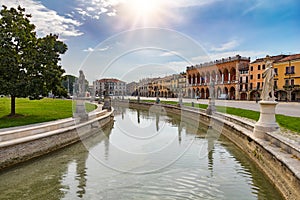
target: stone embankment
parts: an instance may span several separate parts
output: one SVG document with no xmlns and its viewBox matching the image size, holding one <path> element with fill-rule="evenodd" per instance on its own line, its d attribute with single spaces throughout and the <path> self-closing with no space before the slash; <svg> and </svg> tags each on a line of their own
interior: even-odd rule
<svg viewBox="0 0 300 200">
<path fill-rule="evenodd" d="M 28 160 L 48 153 L 79 141 L 91 135 L 96 132 L 102 127 L 108 124 L 113 119 L 113 110 L 109 112 L 106 110 L 102 110 L 99 108 L 88 114 L 88 120 L 84 122 L 80 122 L 80 119 L 76 118 L 70 118 L 43 123 L 19 127 L 9 128 L 0 130 L 0 170 Z"/>
<path fill-rule="evenodd" d="M 156 106 L 163 106 L 167 112 L 173 113 L 192 120 L 199 120 L 208 126 L 221 131 L 223 135 L 229 139 L 248 155 L 267 176 L 274 184 L 282 194 L 284 198 L 297 200 L 300 199 L 300 140 L 291 139 L 287 137 L 280 132 L 274 133 L 266 133 L 264 139 L 257 138 L 254 136 L 253 131 L 255 122 L 250 120 L 226 114 L 216 112 L 211 115 L 207 115 L 204 109 L 189 107 L 181 107 L 169 105 L 156 104 Z M 129 106 L 140 107 L 148 107 L 155 105 L 151 103 L 144 103 L 130 102 Z"/>
</svg>

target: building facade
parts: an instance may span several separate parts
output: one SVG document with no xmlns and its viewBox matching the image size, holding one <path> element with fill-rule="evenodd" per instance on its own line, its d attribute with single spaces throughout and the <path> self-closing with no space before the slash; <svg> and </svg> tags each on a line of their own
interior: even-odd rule
<svg viewBox="0 0 300 200">
<path fill-rule="evenodd" d="M 274 79 L 274 83 L 275 91 L 277 98 L 278 101 L 300 101 L 300 54 L 296 54 L 287 56 L 275 61 L 273 65 L 274 69 L 276 75 Z"/>
<path fill-rule="evenodd" d="M 249 70 L 249 96 L 248 100 L 259 100 L 262 91 L 263 85 L 263 79 L 262 75 L 265 69 L 266 65 L 266 58 L 259 58 L 252 62 L 251 62 Z M 279 60 L 286 57 L 286 55 L 278 55 L 276 56 L 268 56 L 270 62 L 274 63 Z"/>
<path fill-rule="evenodd" d="M 240 82 L 241 73 L 247 72 L 249 68 L 250 58 L 242 57 L 240 55 L 236 55 L 236 56 L 211 62 L 198 65 L 192 66 L 187 67 L 186 73 L 187 79 L 186 78 L 187 84 L 186 89 L 187 93 L 187 97 L 194 98 L 208 99 L 211 94 L 209 93 L 213 91 L 216 98 L 220 98 L 226 96 L 227 99 L 241 99 L 241 96 L 246 99 L 248 98 L 246 89 L 247 89 L 245 81 L 247 81 L 247 78 L 241 80 L 245 82 Z"/>
<path fill-rule="evenodd" d="M 103 96 L 107 95 L 112 96 L 125 96 L 126 94 L 126 83 L 117 79 L 110 78 L 107 78 L 103 79 L 97 80 L 93 82 L 93 86 L 95 94 L 95 96 Z"/>
</svg>

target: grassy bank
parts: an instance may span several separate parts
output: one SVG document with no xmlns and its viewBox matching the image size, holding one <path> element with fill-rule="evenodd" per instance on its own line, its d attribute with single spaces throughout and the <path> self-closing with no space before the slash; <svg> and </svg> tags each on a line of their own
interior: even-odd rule
<svg viewBox="0 0 300 200">
<path fill-rule="evenodd" d="M 229 114 L 246 118 L 251 119 L 257 121 L 259 120 L 260 113 L 256 111 L 249 110 L 237 108 L 221 106 L 216 106 L 217 111 L 220 112 Z M 300 134 L 300 127 L 299 125 L 300 117 L 294 117 L 278 114 L 276 114 L 276 120 L 278 124 L 282 127 L 298 133 Z M 197 108 L 205 109 L 209 106 L 206 104 L 202 104 L 194 103 L 194 107 Z M 169 101 L 162 101 L 159 103 L 166 104 L 177 105 L 178 103 L 179 102 Z M 185 106 L 192 106 L 192 103 L 184 103 Z M 145 102 L 156 102 L 153 100 L 142 100 Z"/>
<path fill-rule="evenodd" d="M 31 100 L 23 98 L 16 98 L 16 111 L 17 115 L 14 117 L 8 117 L 10 110 L 10 98 L 0 98 L 0 128 L 4 128 L 25 125 L 36 123 L 45 122 L 60 119 L 71 117 L 73 115 L 72 108 L 72 100 L 52 99 L 46 98 L 39 100 Z M 86 107 L 88 112 L 95 109 L 95 105 L 87 104 Z"/>
</svg>

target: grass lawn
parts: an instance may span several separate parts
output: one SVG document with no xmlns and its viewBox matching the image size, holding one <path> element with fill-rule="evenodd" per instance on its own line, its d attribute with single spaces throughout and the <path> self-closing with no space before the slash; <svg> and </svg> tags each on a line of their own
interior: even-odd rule
<svg viewBox="0 0 300 200">
<path fill-rule="evenodd" d="M 216 106 L 217 111 L 220 112 L 238 116 L 250 119 L 257 121 L 259 120 L 260 113 L 256 111 L 249 110 L 237 108 L 221 106 Z M 299 124 L 300 120 L 300 117 L 294 117 L 278 114 L 276 114 L 276 120 L 278 124 L 282 127 L 298 133 L 300 134 L 300 128 Z M 194 107 L 199 108 L 205 109 L 209 106 L 206 104 L 202 104 L 194 103 Z M 162 104 L 176 104 L 179 102 L 169 101 L 161 101 Z M 185 106 L 192 106 L 192 103 L 184 103 Z M 142 101 L 151 102 L 156 102 L 153 100 L 144 100 Z"/>
<path fill-rule="evenodd" d="M 12 127 L 17 126 L 26 125 L 36 123 L 45 122 L 60 119 L 71 117 L 73 115 L 72 108 L 72 100 L 52 99 L 46 98 L 39 100 L 31 100 L 24 98 L 16 98 L 16 109 L 17 117 L 7 117 L 10 112 L 10 98 L 0 98 L 0 128 Z M 88 112 L 95 109 L 97 106 L 90 104 L 86 104 L 86 108 Z"/>
</svg>

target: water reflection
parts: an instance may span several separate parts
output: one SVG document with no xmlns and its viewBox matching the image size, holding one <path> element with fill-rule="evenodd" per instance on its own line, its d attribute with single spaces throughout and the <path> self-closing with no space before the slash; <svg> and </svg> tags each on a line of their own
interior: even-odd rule
<svg viewBox="0 0 300 200">
<path fill-rule="evenodd" d="M 157 116 L 153 111 L 143 110 L 127 109 L 119 107 L 115 115 L 116 123 L 112 123 L 103 130 L 82 142 L 22 165 L 10 170 L 4 171 L 0 174 L 0 199 L 136 199 L 282 199 L 279 194 L 268 180 L 244 154 L 225 138 L 219 137 L 219 133 L 205 126 L 169 113 Z M 148 129 L 152 127 L 152 131 L 159 132 L 160 142 L 167 142 L 171 139 L 175 141 L 169 145 L 170 149 L 162 154 L 144 155 L 138 159 L 133 159 L 120 153 L 116 149 L 115 143 L 129 147 L 128 139 L 124 140 L 124 132 L 118 128 L 123 123 L 132 126 Z M 136 170 L 165 162 L 166 156 L 171 157 L 182 151 L 191 140 L 193 142 L 183 156 L 167 167 L 149 174 L 139 174 L 125 173 L 112 169 L 107 164 L 120 164 L 128 166 L 134 166 Z M 138 133 L 146 137 L 150 132 Z M 131 120 L 135 125 L 129 124 Z M 152 159 L 156 159 L 155 163 Z"/>
</svg>

